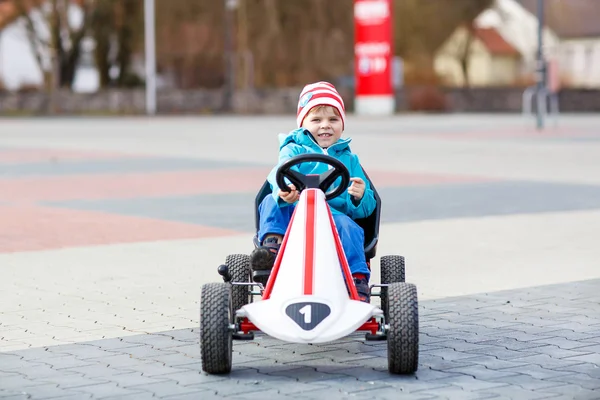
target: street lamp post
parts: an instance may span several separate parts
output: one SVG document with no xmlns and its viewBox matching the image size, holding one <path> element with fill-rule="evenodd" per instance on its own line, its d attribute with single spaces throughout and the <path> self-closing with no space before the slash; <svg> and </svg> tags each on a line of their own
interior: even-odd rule
<svg viewBox="0 0 600 400">
<path fill-rule="evenodd" d="M 238 0 L 224 0 L 224 41 L 225 63 L 225 81 L 223 111 L 228 112 L 232 110 L 232 104 L 235 76 L 233 50 L 233 13 L 238 5 Z"/>
<path fill-rule="evenodd" d="M 145 0 L 144 4 L 145 46 L 145 61 L 146 83 L 146 111 L 148 115 L 154 115 L 156 112 L 156 56 L 155 29 L 155 0 Z"/>
<path fill-rule="evenodd" d="M 544 125 L 544 116 L 546 109 L 546 65 L 543 52 L 543 37 L 544 15 L 544 0 L 537 0 L 538 31 L 537 69 L 537 89 L 536 93 L 537 107 L 537 128 L 542 129 Z"/>
</svg>

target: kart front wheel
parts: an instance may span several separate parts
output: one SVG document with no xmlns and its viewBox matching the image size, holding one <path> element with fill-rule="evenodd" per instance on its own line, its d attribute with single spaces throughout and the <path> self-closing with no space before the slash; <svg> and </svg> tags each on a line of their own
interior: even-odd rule
<svg viewBox="0 0 600 400">
<path fill-rule="evenodd" d="M 230 373 L 232 366 L 232 333 L 230 329 L 230 324 L 232 320 L 230 286 L 225 283 L 210 283 L 202 285 L 201 298 L 200 323 L 200 345 L 202 364 L 202 370 L 210 374 L 219 374 Z"/>
<path fill-rule="evenodd" d="M 381 284 L 390 284 L 398 282 L 405 282 L 405 261 L 404 256 L 396 255 L 381 256 L 380 262 Z M 382 287 L 380 300 L 381 302 L 381 308 L 384 312 L 385 320 L 389 320 L 388 302 L 389 294 L 388 287 Z"/>
<path fill-rule="evenodd" d="M 417 371 L 418 367 L 419 339 L 418 302 L 416 285 L 408 283 L 394 283 L 388 286 L 389 302 L 389 329 L 387 333 L 388 355 L 388 368 L 390 373 L 397 374 L 411 374 Z"/>
</svg>

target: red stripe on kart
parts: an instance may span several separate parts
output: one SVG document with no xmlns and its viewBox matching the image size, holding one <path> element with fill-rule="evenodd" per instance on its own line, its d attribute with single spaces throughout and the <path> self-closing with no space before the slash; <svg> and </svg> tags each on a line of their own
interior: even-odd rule
<svg viewBox="0 0 600 400">
<path fill-rule="evenodd" d="M 350 298 L 353 300 L 358 300 L 360 301 L 348 263 L 335 225 L 331 211 L 328 206 L 327 209 L 334 238 L 337 252 L 338 256 L 347 285 L 350 291 Z"/>
<path fill-rule="evenodd" d="M 290 230 L 293 225 L 294 219 L 298 208 L 296 207 L 293 212 L 288 226 L 281 245 L 276 258 L 273 268 L 262 296 L 262 299 L 265 300 L 269 299 L 277 276 L 280 268 L 282 258 L 286 248 Z"/>
<path fill-rule="evenodd" d="M 314 267 L 314 254 L 316 234 L 315 233 L 316 226 L 315 222 L 316 218 L 316 200 L 315 190 L 307 190 L 307 200 L 305 230 L 305 246 L 304 269 L 304 295 L 313 295 Z"/>
</svg>

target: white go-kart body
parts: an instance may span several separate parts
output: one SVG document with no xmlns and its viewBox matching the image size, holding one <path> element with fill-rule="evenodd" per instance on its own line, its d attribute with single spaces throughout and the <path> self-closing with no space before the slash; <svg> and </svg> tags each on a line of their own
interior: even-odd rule
<svg viewBox="0 0 600 400">
<path fill-rule="evenodd" d="M 252 340 L 255 332 L 260 331 L 276 339 L 296 343 L 321 343 L 334 341 L 357 331 L 366 332 L 365 340 L 387 340 L 389 372 L 397 374 L 413 374 L 418 368 L 418 302 L 415 284 L 405 283 L 404 258 L 398 255 L 384 256 L 380 259 L 381 284 L 379 293 L 370 293 L 381 298 L 381 308 L 360 300 L 335 225 L 327 200 L 336 197 L 345 191 L 350 181 L 348 169 L 338 160 L 319 153 L 296 156 L 283 163 L 276 172 L 277 184 L 281 190 L 288 189 L 284 177 L 292 180 L 301 193 L 282 243 L 265 287 L 256 271 L 251 271 L 249 255 L 231 254 L 217 270 L 225 282 L 203 284 L 202 289 L 200 311 L 200 346 L 203 371 L 213 374 L 229 373 L 232 367 L 233 340 Z M 320 175 L 303 175 L 290 169 L 297 164 L 310 161 L 328 163 L 333 168 Z M 377 221 L 369 231 L 372 237 L 365 249 L 365 257 L 374 258 L 381 202 L 371 182 L 371 188 L 377 201 L 377 207 L 371 216 Z M 340 176 L 343 181 L 332 192 L 323 192 Z M 257 205 L 265 194 L 262 189 L 256 200 Z"/>
<path fill-rule="evenodd" d="M 304 343 L 320 343 L 332 341 L 348 335 L 364 325 L 371 317 L 383 315 L 383 311 L 377 307 L 359 300 L 331 213 L 323 192 L 318 189 L 307 189 L 302 192 L 261 300 L 244 306 L 235 313 L 239 317 L 245 317 L 259 329 L 270 336 L 289 342 Z"/>
</svg>

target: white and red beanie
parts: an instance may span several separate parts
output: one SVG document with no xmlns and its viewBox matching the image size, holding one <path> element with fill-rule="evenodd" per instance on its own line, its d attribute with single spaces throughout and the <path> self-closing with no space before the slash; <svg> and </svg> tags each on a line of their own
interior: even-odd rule
<svg viewBox="0 0 600 400">
<path fill-rule="evenodd" d="M 299 128 L 302 127 L 303 120 L 314 106 L 325 105 L 335 107 L 339 113 L 344 127 L 345 125 L 345 106 L 342 98 L 335 88 L 331 83 L 320 81 L 320 82 L 309 84 L 304 87 L 299 97 L 299 100 L 297 112 L 297 124 Z"/>
</svg>

